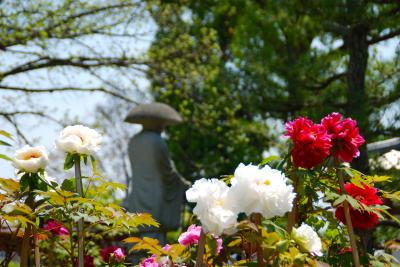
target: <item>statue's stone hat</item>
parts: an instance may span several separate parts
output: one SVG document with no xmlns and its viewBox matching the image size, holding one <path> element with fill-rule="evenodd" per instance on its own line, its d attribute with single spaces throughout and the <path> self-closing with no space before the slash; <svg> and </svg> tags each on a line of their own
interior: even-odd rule
<svg viewBox="0 0 400 267">
<path fill-rule="evenodd" d="M 139 105 L 133 108 L 125 119 L 125 122 L 138 124 L 159 123 L 165 126 L 170 125 L 181 123 L 182 119 L 179 113 L 175 109 L 168 105 L 163 103 L 155 102 L 154 103 L 144 104 Z"/>
</svg>

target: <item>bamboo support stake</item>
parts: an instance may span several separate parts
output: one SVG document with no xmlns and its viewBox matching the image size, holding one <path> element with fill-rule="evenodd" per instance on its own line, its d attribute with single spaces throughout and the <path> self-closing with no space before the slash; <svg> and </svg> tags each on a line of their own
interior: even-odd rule
<svg viewBox="0 0 400 267">
<path fill-rule="evenodd" d="M 84 267 L 84 245 L 83 224 L 83 219 L 81 218 L 78 222 L 78 267 Z M 80 161 L 80 157 L 79 155 L 75 157 L 75 175 L 77 192 L 79 196 L 83 197 L 83 187 L 81 175 Z"/>
<path fill-rule="evenodd" d="M 203 265 L 203 258 L 205 247 L 206 236 L 202 229 L 201 231 L 200 236 L 200 238 L 198 244 L 198 249 L 197 254 L 195 267 L 202 267 Z"/>
<path fill-rule="evenodd" d="M 263 249 L 262 248 L 260 244 L 257 244 L 257 257 L 258 267 L 264 267 Z M 257 226 L 259 234 L 262 240 L 261 220 L 261 214 L 257 213 L 258 214 L 254 214 L 254 221 Z"/>
<path fill-rule="evenodd" d="M 346 224 L 348 231 L 351 246 L 352 250 L 352 254 L 354 262 L 354 266 L 356 267 L 360 267 L 360 263 L 357 246 L 356 241 L 356 239 L 353 228 L 350 214 L 349 205 L 347 201 L 344 201 L 343 205 Z M 339 178 L 339 183 L 342 194 L 347 194 L 346 190 L 345 192 L 344 182 L 341 170 L 337 168 L 336 170 L 338 178 Z"/>
<path fill-rule="evenodd" d="M 298 203 L 297 203 L 299 198 L 297 190 L 298 184 L 298 177 L 296 172 L 297 170 L 297 168 L 295 168 L 292 172 L 291 178 L 292 178 L 293 183 L 294 191 L 296 194 L 296 196 L 293 201 L 293 207 L 291 211 L 289 212 L 288 216 L 288 220 L 287 229 L 288 233 L 291 233 L 292 229 L 296 223 L 297 222 L 298 212 Z"/>
<path fill-rule="evenodd" d="M 41 260 L 40 253 L 39 244 L 36 231 L 34 229 L 33 233 L 34 237 L 33 235 L 34 241 L 34 250 L 35 254 L 34 252 L 35 263 L 35 267 L 40 267 L 41 265 Z"/>
<path fill-rule="evenodd" d="M 29 258 L 31 247 L 30 241 L 31 233 L 31 227 L 33 227 L 29 224 L 28 224 L 25 230 L 22 241 L 20 256 L 20 266 L 23 267 L 27 267 L 29 262 Z"/>
</svg>

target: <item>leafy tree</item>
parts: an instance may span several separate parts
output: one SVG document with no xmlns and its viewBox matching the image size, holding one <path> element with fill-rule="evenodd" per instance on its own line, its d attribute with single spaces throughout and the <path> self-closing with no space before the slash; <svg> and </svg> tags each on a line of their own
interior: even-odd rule
<svg viewBox="0 0 400 267">
<path fill-rule="evenodd" d="M 185 1 L 181 5 L 165 3 L 161 8 L 179 10 L 173 20 L 158 22 L 159 32 L 153 46 L 158 50 L 162 49 L 163 40 L 180 43 L 175 31 L 187 31 L 192 37 L 193 42 L 200 41 L 203 37 L 204 29 L 214 31 L 216 44 L 220 50 L 216 55 L 219 64 L 213 64 L 217 69 L 214 77 L 208 75 L 199 85 L 193 77 L 192 82 L 201 88 L 201 93 L 211 87 L 216 87 L 219 92 L 218 101 L 212 94 L 196 102 L 189 110 L 195 110 L 200 106 L 214 107 L 214 112 L 221 109 L 221 114 L 234 114 L 235 120 L 245 119 L 246 123 L 235 124 L 236 138 L 244 136 L 254 141 L 239 144 L 253 147 L 251 153 L 242 153 L 249 156 L 248 161 L 254 161 L 268 145 L 266 120 L 270 118 L 286 121 L 299 115 L 305 115 L 317 119 L 332 111 L 339 111 L 359 121 L 361 131 L 368 142 L 380 138 L 389 137 L 398 132 L 398 125 L 386 125 L 382 123 L 383 111 L 394 105 L 399 95 L 397 73 L 398 57 L 388 60 L 381 60 L 370 48 L 379 43 L 395 37 L 400 34 L 397 27 L 399 20 L 399 4 L 395 1 L 294 1 L 290 2 L 272 1 L 213 1 Z M 205 147 L 202 141 L 198 147 L 183 146 L 190 135 L 182 128 L 174 130 L 173 148 L 176 157 L 183 158 L 183 150 L 196 162 L 207 162 L 210 156 L 202 153 L 197 157 L 195 153 Z M 176 84 L 173 94 L 164 86 L 160 86 L 151 75 L 156 98 L 171 103 L 186 103 L 199 93 L 188 93 L 197 86 L 184 89 L 180 84 Z M 216 151 L 218 144 L 223 144 L 230 132 L 226 127 L 223 133 L 210 137 L 198 127 L 200 135 L 207 136 L 206 141 L 215 140 L 207 151 Z M 361 157 L 353 163 L 356 168 L 365 171 L 369 170 L 365 145 L 361 151 Z M 231 159 L 240 151 L 244 152 L 242 147 L 225 145 L 219 153 Z M 189 120 L 207 121 L 203 111 Z M 182 72 L 181 65 L 176 65 L 174 73 Z M 217 124 L 227 125 L 223 120 L 216 120 Z M 256 129 L 256 133 L 248 131 L 252 126 Z M 180 105 L 180 109 L 184 114 L 186 109 Z M 217 101 L 219 109 L 213 106 Z M 205 163 L 206 169 L 211 167 Z M 259 138 L 265 138 L 264 142 Z"/>
</svg>

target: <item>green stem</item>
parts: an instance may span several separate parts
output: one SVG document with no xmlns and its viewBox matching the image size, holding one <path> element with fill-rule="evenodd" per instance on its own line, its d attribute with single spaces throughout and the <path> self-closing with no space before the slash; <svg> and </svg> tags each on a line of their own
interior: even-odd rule
<svg viewBox="0 0 400 267">
<path fill-rule="evenodd" d="M 78 222 L 78 267 L 84 267 L 84 245 L 83 224 L 83 218 L 80 218 Z M 80 160 L 80 155 L 76 155 L 74 160 L 75 166 L 75 172 L 76 186 L 77 192 L 81 198 L 82 196 L 83 198 L 83 187 L 81 175 Z"/>
</svg>

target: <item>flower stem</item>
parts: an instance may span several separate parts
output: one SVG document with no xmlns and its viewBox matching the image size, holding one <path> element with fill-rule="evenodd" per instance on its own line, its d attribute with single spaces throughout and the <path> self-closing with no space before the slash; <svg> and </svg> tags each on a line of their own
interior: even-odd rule
<svg viewBox="0 0 400 267">
<path fill-rule="evenodd" d="M 296 196 L 293 201 L 293 207 L 291 211 L 289 212 L 288 217 L 287 232 L 290 233 L 291 233 L 292 229 L 296 223 L 297 222 L 298 212 L 298 203 L 297 203 L 299 198 L 298 193 L 298 183 L 297 168 L 292 169 L 291 178 L 293 182 L 294 191 L 296 194 Z"/>
<path fill-rule="evenodd" d="M 31 243 L 31 239 L 33 231 L 33 225 L 32 225 L 28 223 L 25 230 L 23 237 L 21 246 L 20 259 L 20 265 L 21 267 L 25 267 L 30 266 L 29 260 L 31 253 L 32 247 Z M 34 210 L 34 196 L 32 192 L 34 189 L 32 182 L 32 177 L 30 177 L 29 182 L 29 189 L 30 191 L 25 203 L 28 206 L 32 209 L 32 213 Z M 36 253 L 36 248 L 35 251 Z"/>
<path fill-rule="evenodd" d="M 29 223 L 26 227 L 23 237 L 22 242 L 20 256 L 20 266 L 23 267 L 27 267 L 28 265 L 30 252 L 31 250 L 30 242 L 31 228 L 32 227 Z"/>
<path fill-rule="evenodd" d="M 83 218 L 80 218 L 78 222 L 78 267 L 84 267 L 84 245 L 83 224 Z M 80 155 L 75 156 L 75 172 L 76 186 L 77 192 L 81 198 L 82 196 L 83 198 L 83 188 L 81 175 L 80 160 Z"/>
<path fill-rule="evenodd" d="M 356 242 L 356 238 L 354 232 L 351 219 L 349 207 L 349 203 L 346 201 L 344 201 L 343 204 L 345 218 L 346 224 L 348 231 L 351 246 L 352 250 L 352 254 L 354 262 L 354 266 L 356 267 L 360 267 L 360 263 L 357 246 Z M 337 166 L 336 170 L 339 181 L 339 183 L 342 194 L 348 194 L 345 190 L 344 182 L 342 172 Z"/>
<path fill-rule="evenodd" d="M 35 254 L 34 252 L 35 262 L 35 267 L 39 267 L 41 266 L 40 259 L 41 261 L 40 256 L 40 252 L 38 239 L 37 234 L 37 233 L 34 229 L 33 233 L 34 237 L 34 248 Z"/>
<path fill-rule="evenodd" d="M 200 238 L 198 244 L 198 248 L 196 262 L 195 267 L 202 267 L 203 265 L 203 258 L 205 247 L 206 236 L 202 229 L 201 231 L 200 236 Z"/>
<path fill-rule="evenodd" d="M 257 244 L 257 257 L 258 267 L 262 267 L 264 266 L 263 251 L 263 250 L 260 244 Z M 255 215 L 254 213 L 254 222 L 257 226 L 258 230 L 258 233 L 260 237 L 260 240 L 262 240 L 261 222 L 261 215 L 260 213 L 256 213 Z"/>
</svg>

